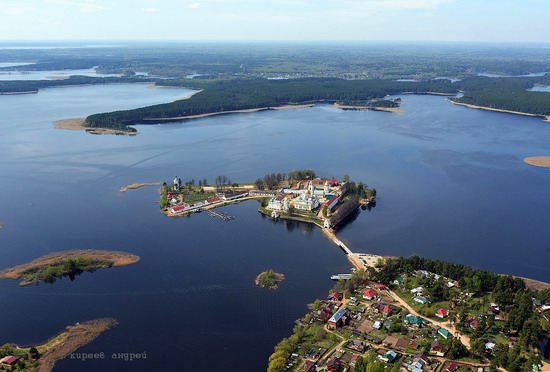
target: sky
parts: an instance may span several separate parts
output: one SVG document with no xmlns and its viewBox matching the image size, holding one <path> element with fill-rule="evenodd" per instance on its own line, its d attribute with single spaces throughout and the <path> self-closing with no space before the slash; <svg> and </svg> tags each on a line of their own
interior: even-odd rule
<svg viewBox="0 0 550 372">
<path fill-rule="evenodd" d="M 0 0 L 0 41 L 17 40 L 179 40 L 183 41 L 206 40 L 286 40 L 299 41 L 316 40 L 383 41 L 387 40 L 416 41 L 550 42 L 550 0 Z"/>
</svg>

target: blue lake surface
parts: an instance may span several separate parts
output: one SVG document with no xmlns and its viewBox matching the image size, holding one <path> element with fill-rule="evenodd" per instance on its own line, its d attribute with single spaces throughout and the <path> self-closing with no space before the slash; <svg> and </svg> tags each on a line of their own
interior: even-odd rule
<svg viewBox="0 0 550 372">
<path fill-rule="evenodd" d="M 189 371 L 211 371 L 238 365 L 240 370 L 264 370 L 275 343 L 291 333 L 294 320 L 303 315 L 307 304 L 325 295 L 332 285 L 330 274 L 349 271 L 350 266 L 343 253 L 309 225 L 275 222 L 258 214 L 255 200 L 222 209 L 237 218 L 227 223 L 203 213 L 174 220 L 159 214 L 155 187 L 119 193 L 119 187 L 136 182 L 169 181 L 177 174 L 184 180 L 227 176 L 234 181 L 252 181 L 268 173 L 313 167 L 319 175 L 341 177 L 346 174 L 377 189 L 379 198 L 376 208 L 364 212 L 338 233 L 354 250 L 385 255 L 419 255 L 458 262 L 490 270 L 550 281 L 550 171 L 525 165 L 523 157 L 550 154 L 550 125 L 541 119 L 468 109 L 450 104 L 443 97 L 403 95 L 403 113 L 342 111 L 325 104 L 308 109 L 239 114 L 164 125 L 139 125 L 140 136 L 100 136 L 52 129 L 54 120 L 171 101 L 189 96 L 191 91 L 180 89 L 149 89 L 140 84 L 45 89 L 35 95 L 0 96 L 0 221 L 6 225 L 0 232 L 0 268 L 14 266 L 51 252 L 79 248 L 112 249 L 137 253 L 142 259 L 137 265 L 82 274 L 72 282 L 66 278 L 54 283 L 22 288 L 14 281 L 0 281 L 0 342 L 27 344 L 44 341 L 73 323 L 101 317 L 114 317 L 121 323 L 79 352 L 105 352 L 106 360 L 81 361 L 68 359 L 57 364 L 55 371 L 94 370 L 122 371 L 175 370 L 184 362 Z M 254 276 L 270 267 L 287 276 L 277 292 L 254 287 Z M 110 354 L 147 352 L 147 359 L 131 362 L 112 360 Z"/>
</svg>

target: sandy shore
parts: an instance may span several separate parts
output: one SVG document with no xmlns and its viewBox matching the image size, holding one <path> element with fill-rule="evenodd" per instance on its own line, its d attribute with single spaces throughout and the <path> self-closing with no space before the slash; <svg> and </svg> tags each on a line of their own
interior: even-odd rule
<svg viewBox="0 0 550 372">
<path fill-rule="evenodd" d="M 536 280 L 523 277 L 517 277 L 524 281 L 529 289 L 539 291 L 544 290 L 550 288 L 550 284 Z"/>
<path fill-rule="evenodd" d="M 456 105 L 462 106 L 470 108 L 496 112 L 513 114 L 534 117 L 541 117 L 545 119 L 545 121 L 546 121 L 550 122 L 550 116 L 541 115 L 522 112 L 516 111 L 506 110 L 493 108 L 462 103 L 454 101 L 449 99 L 448 101 Z"/>
<path fill-rule="evenodd" d="M 125 252 L 101 250 L 71 250 L 51 254 L 41 257 L 30 262 L 0 271 L 0 278 L 5 279 L 24 279 L 19 285 L 24 286 L 35 284 L 35 282 L 26 280 L 25 273 L 29 270 L 43 268 L 52 265 L 59 264 L 70 259 L 84 258 L 112 262 L 112 267 L 125 266 L 137 263 L 141 257 Z"/>
<path fill-rule="evenodd" d="M 36 346 L 41 355 L 39 359 L 38 368 L 38 372 L 48 372 L 52 370 L 56 362 L 64 359 L 79 348 L 84 346 L 90 343 L 103 333 L 119 324 L 115 319 L 109 318 L 102 318 L 80 323 L 67 327 L 65 331 L 53 338 L 43 345 Z"/>
<path fill-rule="evenodd" d="M 143 121 L 168 121 L 187 120 L 203 118 L 213 116 L 224 115 L 238 113 L 250 113 L 271 110 L 301 109 L 315 106 L 315 104 L 307 104 L 303 105 L 288 105 L 276 107 L 265 107 L 250 109 L 236 110 L 217 112 L 209 113 L 194 115 L 183 116 L 164 118 L 144 118 Z"/>
<path fill-rule="evenodd" d="M 355 105 L 342 105 L 334 102 L 333 106 L 340 109 L 347 110 L 367 110 L 378 111 L 389 112 L 400 113 L 405 112 L 399 107 L 392 108 L 388 107 L 378 107 Z"/>
<path fill-rule="evenodd" d="M 533 166 L 546 168 L 550 168 L 550 156 L 539 156 L 535 157 L 528 157 L 524 159 L 525 163 Z"/>
<path fill-rule="evenodd" d="M 403 92 L 400 94 L 410 94 L 423 95 L 427 95 L 444 96 L 449 97 L 458 95 L 455 93 L 450 93 L 432 92 Z"/>
<path fill-rule="evenodd" d="M 38 93 L 38 90 L 34 91 L 30 91 L 16 92 L 0 92 L 0 95 L 12 95 L 29 94 L 34 94 Z"/>
<path fill-rule="evenodd" d="M 118 191 L 123 192 L 127 192 L 128 190 L 137 189 L 143 187 L 156 186 L 161 184 L 161 182 L 151 182 L 149 183 L 137 183 L 131 184 L 123 187 Z"/>
<path fill-rule="evenodd" d="M 64 130 L 71 130 L 86 131 L 87 133 L 103 135 L 109 134 L 112 135 L 128 135 L 133 136 L 141 133 L 139 132 L 130 132 L 122 130 L 109 128 L 95 128 L 85 127 L 85 118 L 74 118 L 68 119 L 58 120 L 54 122 L 54 128 Z"/>
</svg>

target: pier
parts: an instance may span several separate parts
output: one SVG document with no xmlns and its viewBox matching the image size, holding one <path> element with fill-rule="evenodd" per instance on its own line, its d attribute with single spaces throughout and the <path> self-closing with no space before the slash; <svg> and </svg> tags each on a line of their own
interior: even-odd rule
<svg viewBox="0 0 550 372">
<path fill-rule="evenodd" d="M 211 209 L 207 209 L 206 212 L 212 216 L 218 218 L 219 218 L 225 221 L 230 221 L 235 219 L 235 217 L 226 213 L 212 210 Z"/>
<path fill-rule="evenodd" d="M 331 276 L 331 280 L 341 280 L 339 279 L 346 280 L 350 280 L 352 275 L 353 274 L 336 274 L 338 275 L 333 275 Z"/>
</svg>

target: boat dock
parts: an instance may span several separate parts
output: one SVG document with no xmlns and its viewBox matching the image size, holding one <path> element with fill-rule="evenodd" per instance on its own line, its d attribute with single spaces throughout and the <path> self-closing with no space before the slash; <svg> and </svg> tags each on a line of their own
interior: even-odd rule
<svg viewBox="0 0 550 372">
<path fill-rule="evenodd" d="M 331 276 L 331 280 L 341 280 L 339 279 L 346 280 L 350 280 L 352 275 L 353 274 L 336 274 L 338 275 L 333 275 Z"/>
<path fill-rule="evenodd" d="M 219 218 L 225 221 L 235 220 L 235 217 L 226 213 L 212 210 L 211 209 L 207 209 L 206 212 L 212 216 L 215 217 Z"/>
</svg>

